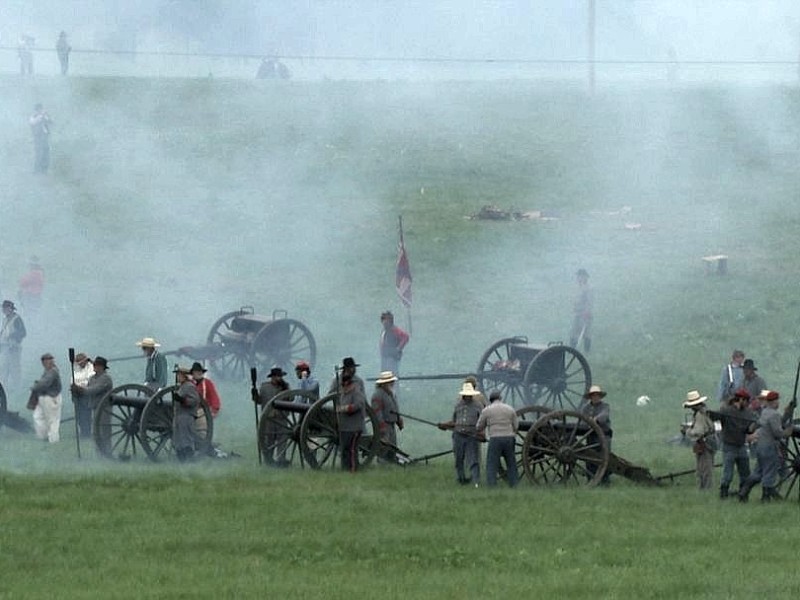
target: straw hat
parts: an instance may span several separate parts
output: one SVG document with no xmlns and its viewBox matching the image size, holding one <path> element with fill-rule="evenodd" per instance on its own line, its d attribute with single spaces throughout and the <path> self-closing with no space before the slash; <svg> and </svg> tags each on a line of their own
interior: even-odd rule
<svg viewBox="0 0 800 600">
<path fill-rule="evenodd" d="M 379 377 L 376 381 L 377 385 L 394 382 L 399 379 L 394 375 L 392 371 L 382 371 Z"/>
<path fill-rule="evenodd" d="M 707 396 L 700 396 L 700 393 L 696 390 L 692 390 L 687 393 L 686 400 L 683 404 L 683 408 L 690 408 L 702 404 L 707 400 Z"/>
<path fill-rule="evenodd" d="M 460 396 L 467 396 L 471 397 L 475 396 L 479 394 L 472 385 L 471 383 L 466 382 L 462 384 L 462 388 L 460 392 Z"/>
<path fill-rule="evenodd" d="M 601 398 L 605 397 L 608 394 L 598 385 L 592 385 L 586 394 L 584 394 L 584 398 L 587 399 L 596 394 L 600 395 Z"/>
<path fill-rule="evenodd" d="M 161 346 L 161 344 L 157 342 L 154 338 L 150 337 L 145 337 L 141 340 L 136 342 L 136 345 L 143 348 L 157 348 Z"/>
</svg>

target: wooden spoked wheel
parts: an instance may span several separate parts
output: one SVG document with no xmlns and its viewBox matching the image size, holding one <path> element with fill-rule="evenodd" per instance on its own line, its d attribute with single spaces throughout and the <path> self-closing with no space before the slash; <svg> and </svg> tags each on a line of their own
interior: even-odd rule
<svg viewBox="0 0 800 600">
<path fill-rule="evenodd" d="M 251 349 L 250 364 L 260 369 L 270 369 L 277 366 L 290 373 L 294 371 L 295 364 L 302 360 L 313 366 L 316 360 L 316 343 L 310 330 L 300 321 L 286 318 L 282 318 L 268 323 L 260 329 L 253 340 Z"/>
<path fill-rule="evenodd" d="M 511 356 L 511 346 L 527 345 L 527 338 L 520 336 L 501 339 L 486 350 L 479 361 L 476 373 L 480 389 L 486 391 L 495 389 L 500 391 L 505 401 L 514 406 L 524 406 L 526 397 L 523 366 Z"/>
<path fill-rule="evenodd" d="M 533 425 L 526 434 L 522 451 L 522 463 L 525 474 L 533 483 L 540 484 L 584 485 L 595 486 L 601 481 L 609 463 L 609 451 L 607 438 L 594 420 L 578 412 L 558 410 L 543 415 Z"/>
<path fill-rule="evenodd" d="M 227 313 L 220 317 L 212 326 L 207 337 L 207 345 L 220 347 L 219 355 L 209 360 L 208 365 L 210 371 L 219 379 L 236 380 L 241 380 L 245 379 L 250 367 L 251 335 L 234 331 L 231 326 L 235 318 L 254 313 L 251 307 L 245 307 L 239 310 Z"/>
<path fill-rule="evenodd" d="M 591 370 L 584 356 L 572 347 L 561 345 L 554 345 L 541 350 L 530 363 L 525 371 L 523 384 L 526 404 L 551 407 L 555 409 L 576 410 L 580 405 L 581 401 L 591 384 Z"/>
<path fill-rule="evenodd" d="M 311 392 L 299 390 L 287 390 L 276 395 L 265 405 L 260 414 L 258 426 L 259 446 L 263 459 L 263 463 L 269 466 L 285 467 L 298 465 L 303 466 L 303 457 L 300 447 L 301 426 L 304 418 L 313 404 L 318 400 L 318 396 Z"/>
<path fill-rule="evenodd" d="M 161 389 L 149 399 L 142 412 L 140 424 L 139 436 L 144 450 L 149 459 L 155 462 L 174 456 L 173 435 L 174 408 L 173 401 L 173 393 L 178 390 L 178 386 L 174 385 Z M 207 456 L 212 448 L 213 434 L 213 418 L 209 408 L 205 402 L 201 402 L 195 413 L 195 453 L 199 456 Z"/>
<path fill-rule="evenodd" d="M 338 420 L 335 410 L 335 404 L 338 399 L 338 394 L 331 394 L 320 399 L 312 405 L 301 423 L 300 447 L 305 463 L 313 469 L 332 469 L 340 467 L 340 449 Z M 379 450 L 380 444 L 378 421 L 371 407 L 367 405 L 362 434 L 359 445 L 359 468 L 367 467 L 372 462 Z"/>
<path fill-rule="evenodd" d="M 93 437 L 98 452 L 105 457 L 122 461 L 127 461 L 136 456 L 141 447 L 139 432 L 142 411 L 153 392 L 150 388 L 139 384 L 125 384 L 109 391 L 100 401 L 94 412 L 93 429 Z"/>
</svg>

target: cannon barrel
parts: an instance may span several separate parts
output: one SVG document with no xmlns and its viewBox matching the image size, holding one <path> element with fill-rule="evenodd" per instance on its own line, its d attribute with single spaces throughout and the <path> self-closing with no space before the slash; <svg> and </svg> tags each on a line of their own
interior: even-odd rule
<svg viewBox="0 0 800 600">
<path fill-rule="evenodd" d="M 307 413 L 311 406 L 311 403 L 280 400 L 276 400 L 271 403 L 271 407 L 276 410 L 303 414 Z"/>
</svg>

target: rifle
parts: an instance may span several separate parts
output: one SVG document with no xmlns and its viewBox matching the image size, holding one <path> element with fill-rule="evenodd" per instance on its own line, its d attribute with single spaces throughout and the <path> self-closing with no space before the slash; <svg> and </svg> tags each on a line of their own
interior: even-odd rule
<svg viewBox="0 0 800 600">
<path fill-rule="evenodd" d="M 784 412 L 782 423 L 786 425 L 793 425 L 794 413 L 797 403 L 798 382 L 800 379 L 800 361 L 798 361 L 795 378 L 792 400 L 788 404 Z"/>
<path fill-rule="evenodd" d="M 259 416 L 258 412 L 259 400 L 259 393 L 256 385 L 257 381 L 257 368 L 252 366 L 250 370 L 251 388 L 251 398 L 254 404 L 256 433 L 257 443 L 257 448 L 259 465 L 261 465 L 263 460 L 262 455 L 261 441 L 259 433 Z"/>
<path fill-rule="evenodd" d="M 454 429 L 454 427 L 449 424 L 441 424 L 395 411 L 389 411 L 399 416 L 410 420 L 419 422 L 436 427 L 443 430 Z M 472 434 L 468 433 L 460 433 L 468 437 L 473 437 L 479 441 L 484 442 L 486 441 L 485 435 L 481 433 L 476 433 Z"/>
<path fill-rule="evenodd" d="M 78 403 L 74 392 L 71 392 L 71 394 L 75 416 L 75 423 L 76 445 L 78 459 L 81 459 L 80 440 L 80 436 L 78 422 Z M 71 366 L 71 382 L 73 386 L 75 382 L 74 364 L 75 360 L 75 349 L 71 347 L 68 350 L 69 361 Z"/>
</svg>

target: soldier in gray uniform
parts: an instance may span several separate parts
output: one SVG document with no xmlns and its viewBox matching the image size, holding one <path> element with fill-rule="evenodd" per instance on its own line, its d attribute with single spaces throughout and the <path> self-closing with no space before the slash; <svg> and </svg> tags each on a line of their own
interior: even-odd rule
<svg viewBox="0 0 800 600">
<path fill-rule="evenodd" d="M 480 468 L 479 437 L 476 426 L 483 408 L 475 399 L 478 393 L 470 383 L 464 382 L 462 386 L 459 399 L 454 408 L 452 421 L 437 423 L 440 429 L 453 431 L 452 439 L 457 477 L 457 482 L 463 485 L 471 484 L 478 488 L 480 479 Z M 465 467 L 469 469 L 470 477 L 466 476 Z"/>
<path fill-rule="evenodd" d="M 757 372 L 758 370 L 752 359 L 745 359 L 742 365 L 743 378 L 741 386 L 748 392 L 750 399 L 749 407 L 751 411 L 760 414 L 761 408 L 758 397 L 762 391 L 768 389 L 768 384 Z"/>
<path fill-rule="evenodd" d="M 591 348 L 592 336 L 593 306 L 593 292 L 589 284 L 589 274 L 585 269 L 581 268 L 576 273 L 576 278 L 578 283 L 579 291 L 573 307 L 573 321 L 570 333 L 570 346 L 576 349 L 582 339 L 585 352 L 588 353 Z"/>
<path fill-rule="evenodd" d="M 363 431 L 366 414 L 366 397 L 352 375 L 344 374 L 341 378 L 341 392 L 335 400 L 335 407 L 339 433 L 339 441 L 341 450 L 342 468 L 351 472 L 357 471 L 359 466 L 358 453 L 359 444 Z"/>
<path fill-rule="evenodd" d="M 31 392 L 37 399 L 33 414 L 33 418 L 36 434 L 39 439 L 46 440 L 53 444 L 60 440 L 60 426 L 62 402 L 61 392 L 62 388 L 59 372 L 52 354 L 47 353 L 41 356 L 41 360 L 44 370 L 42 375 L 31 388 Z"/>
<path fill-rule="evenodd" d="M 173 406 L 174 410 L 172 443 L 178 460 L 182 462 L 189 460 L 194 456 L 196 443 L 195 416 L 197 409 L 200 405 L 201 401 L 199 394 L 191 378 L 189 368 L 176 366 L 174 371 L 176 375 L 178 389 L 173 394 Z"/>
<path fill-rule="evenodd" d="M 610 405 L 602 400 L 608 394 L 597 385 L 592 385 L 589 390 L 584 396 L 578 411 L 594 420 L 601 430 L 606 438 L 609 452 L 611 452 L 611 443 L 613 432 L 611 428 L 610 411 Z M 589 480 L 593 479 L 597 471 L 598 466 L 593 463 L 586 462 L 587 476 Z M 591 432 L 587 437 L 587 445 L 594 446 L 599 442 L 597 434 Z M 601 479 L 601 485 L 608 485 L 610 482 L 610 474 L 607 468 Z"/>
<path fill-rule="evenodd" d="M 357 368 L 361 364 L 356 363 L 354 357 L 347 357 L 343 359 L 341 369 L 341 374 L 332 380 L 327 393 L 330 394 L 338 392 L 340 387 L 339 380 L 344 378 L 346 376 L 350 376 L 351 378 L 360 389 L 362 393 L 366 396 L 365 386 L 363 380 L 356 374 Z"/>
<path fill-rule="evenodd" d="M 82 437 L 91 437 L 91 430 L 92 416 L 100 401 L 113 387 L 113 382 L 108 372 L 107 359 L 98 355 L 93 362 L 94 374 L 90 377 L 86 387 L 72 383 L 71 390 L 78 400 L 76 416 Z"/>
<path fill-rule="evenodd" d="M 16 391 L 19 384 L 21 365 L 21 344 L 27 333 L 22 319 L 16 311 L 16 305 L 10 300 L 4 300 L 2 304 L 3 321 L 0 325 L 0 380 L 9 395 Z"/>
<path fill-rule="evenodd" d="M 403 429 L 404 425 L 402 417 L 398 414 L 399 409 L 392 385 L 398 380 L 392 371 L 382 371 L 376 382 L 375 390 L 371 399 L 371 406 L 378 420 L 381 439 L 392 446 L 383 458 L 392 460 L 396 455 L 393 449 L 397 447 L 397 429 Z"/>
<path fill-rule="evenodd" d="M 762 486 L 762 502 L 782 499 L 777 491 L 778 476 L 782 458 L 780 448 L 783 439 L 791 435 L 794 427 L 791 421 L 792 412 L 795 406 L 794 400 L 788 405 L 783 417 L 778 411 L 780 395 L 775 391 L 767 391 L 763 395 L 764 407 L 758 420 L 756 432 L 752 435 L 757 438 L 755 446 L 757 461 L 756 468 L 741 488 L 739 492 L 739 501 L 747 502 L 750 490 L 760 481 Z"/>
<path fill-rule="evenodd" d="M 262 444 L 262 451 L 266 465 L 282 467 L 288 466 L 289 462 L 286 458 L 286 452 L 288 445 L 288 431 L 290 427 L 289 421 L 285 412 L 271 408 L 267 409 L 267 405 L 272 398 L 280 393 L 290 389 L 289 384 L 282 378 L 287 374 L 279 367 L 273 367 L 269 374 L 269 379 L 261 384 L 259 391 L 259 403 L 262 408 L 261 418 L 268 419 L 266 426 L 266 438 Z"/>
<path fill-rule="evenodd" d="M 752 432 L 755 428 L 756 417 L 748 408 L 750 399 L 750 395 L 746 389 L 740 388 L 728 402 L 718 413 L 722 428 L 722 445 L 723 467 L 720 488 L 720 499 L 728 498 L 730 485 L 733 479 L 734 465 L 738 472 L 740 489 L 750 475 L 749 457 L 746 442 L 747 434 Z"/>
</svg>

